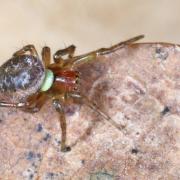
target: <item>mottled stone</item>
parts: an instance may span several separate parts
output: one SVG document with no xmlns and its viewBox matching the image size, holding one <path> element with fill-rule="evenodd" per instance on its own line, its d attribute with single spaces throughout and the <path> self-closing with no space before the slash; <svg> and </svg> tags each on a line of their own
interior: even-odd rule
<svg viewBox="0 0 180 180">
<path fill-rule="evenodd" d="M 109 179 L 121 180 L 130 179 L 162 179 L 173 180 L 180 179 L 180 47 L 172 44 L 153 44 L 136 44 L 128 46 L 112 54 L 97 59 L 97 61 L 81 66 L 79 69 L 81 76 L 81 90 L 90 100 L 95 102 L 100 109 L 107 114 L 123 129 L 120 131 L 88 107 L 82 104 L 76 107 L 74 105 L 67 107 L 68 143 L 72 148 L 70 152 L 64 153 L 60 151 L 60 128 L 58 122 L 58 115 L 48 101 L 39 112 L 34 114 L 30 114 L 17 110 L 2 108 L 0 110 L 0 117 L 1 121 L 0 126 L 0 179 L 55 179 L 59 180 L 64 179 L 82 180 Z M 74 113 L 68 113 L 72 109 Z"/>
</svg>

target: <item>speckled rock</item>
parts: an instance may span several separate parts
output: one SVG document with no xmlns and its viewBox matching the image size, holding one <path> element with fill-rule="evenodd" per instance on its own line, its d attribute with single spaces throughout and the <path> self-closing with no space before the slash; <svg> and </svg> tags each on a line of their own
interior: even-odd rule
<svg viewBox="0 0 180 180">
<path fill-rule="evenodd" d="M 109 55 L 98 58 L 97 61 L 82 66 L 78 69 L 81 74 L 81 91 L 103 111 L 110 116 L 122 129 L 121 131 L 112 125 L 88 107 L 82 104 L 78 105 L 74 104 L 66 107 L 68 130 L 68 143 L 73 149 L 69 152 L 65 153 L 61 152 L 59 147 L 61 138 L 60 129 L 58 122 L 58 115 L 51 105 L 50 100 L 45 104 L 39 113 L 31 114 L 14 109 L 0 108 L 0 179 L 17 180 L 25 179 L 60 180 L 98 180 L 96 179 L 109 180 L 149 179 L 151 180 L 162 179 L 173 180 L 180 179 L 180 48 L 178 45 L 158 43 L 150 43 L 146 44 L 133 44 L 117 51 Z"/>
</svg>

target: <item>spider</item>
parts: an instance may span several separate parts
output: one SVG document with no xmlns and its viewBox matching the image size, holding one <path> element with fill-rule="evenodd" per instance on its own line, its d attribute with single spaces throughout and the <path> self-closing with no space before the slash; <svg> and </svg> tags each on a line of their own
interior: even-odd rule
<svg viewBox="0 0 180 180">
<path fill-rule="evenodd" d="M 113 52 L 144 37 L 143 35 L 139 35 L 126 41 L 121 42 L 109 48 L 103 48 L 78 56 L 74 56 L 76 46 L 72 45 L 64 49 L 58 50 L 53 56 L 53 63 L 51 63 L 51 55 L 50 48 L 46 46 L 42 50 L 42 62 L 33 44 L 25 46 L 21 49 L 14 53 L 12 58 L 5 62 L 0 68 L 0 95 L 1 99 L 0 103 L 0 107 L 9 107 L 20 108 L 31 113 L 38 112 L 41 108 L 47 99 L 52 98 L 52 104 L 56 111 L 59 112 L 59 121 L 61 129 L 61 151 L 64 152 L 68 151 L 72 148 L 66 145 L 66 122 L 64 110 L 64 103 L 70 99 L 74 99 L 84 103 L 97 112 L 101 115 L 113 125 L 118 128 L 118 126 L 109 116 L 104 113 L 92 102 L 85 96 L 81 94 L 78 90 L 78 86 L 80 78 L 78 72 L 74 70 L 76 67 L 84 63 L 87 63 L 94 60 L 99 56 L 108 54 Z"/>
</svg>

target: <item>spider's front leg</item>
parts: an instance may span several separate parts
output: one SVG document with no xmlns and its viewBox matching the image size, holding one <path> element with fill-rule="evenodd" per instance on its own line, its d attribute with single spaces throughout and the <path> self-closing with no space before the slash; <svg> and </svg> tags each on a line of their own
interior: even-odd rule
<svg viewBox="0 0 180 180">
<path fill-rule="evenodd" d="M 76 56 L 71 59 L 67 63 L 65 67 L 67 67 L 73 69 L 73 67 L 95 60 L 98 56 L 103 55 L 109 54 L 116 51 L 117 50 L 122 48 L 129 44 L 131 44 L 145 37 L 143 36 L 145 35 L 141 35 L 137 36 L 127 40 L 114 45 L 108 48 L 102 48 L 91 52 L 83 55 L 77 56 Z"/>
</svg>

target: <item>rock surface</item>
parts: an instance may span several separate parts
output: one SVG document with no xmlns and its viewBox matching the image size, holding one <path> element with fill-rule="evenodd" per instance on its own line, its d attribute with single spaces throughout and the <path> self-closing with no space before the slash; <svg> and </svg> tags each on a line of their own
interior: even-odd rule
<svg viewBox="0 0 180 180">
<path fill-rule="evenodd" d="M 66 107 L 66 113 L 68 128 L 68 143 L 72 148 L 71 152 L 63 153 L 59 149 L 60 139 L 60 128 L 58 122 L 58 115 L 53 108 L 50 101 L 45 104 L 39 113 L 31 114 L 14 109 L 0 108 L 0 179 L 16 180 L 27 179 L 59 180 L 63 179 L 67 180 L 71 179 L 76 180 L 95 180 L 100 179 L 104 180 L 149 179 L 180 179 L 180 48 L 178 45 L 159 43 L 149 43 L 145 44 L 134 44 L 126 47 L 106 56 L 100 57 L 96 61 L 82 66 L 78 69 L 81 74 L 81 91 L 103 111 L 112 118 L 123 129 L 120 131 L 95 112 L 85 105 L 70 105 Z"/>
</svg>

